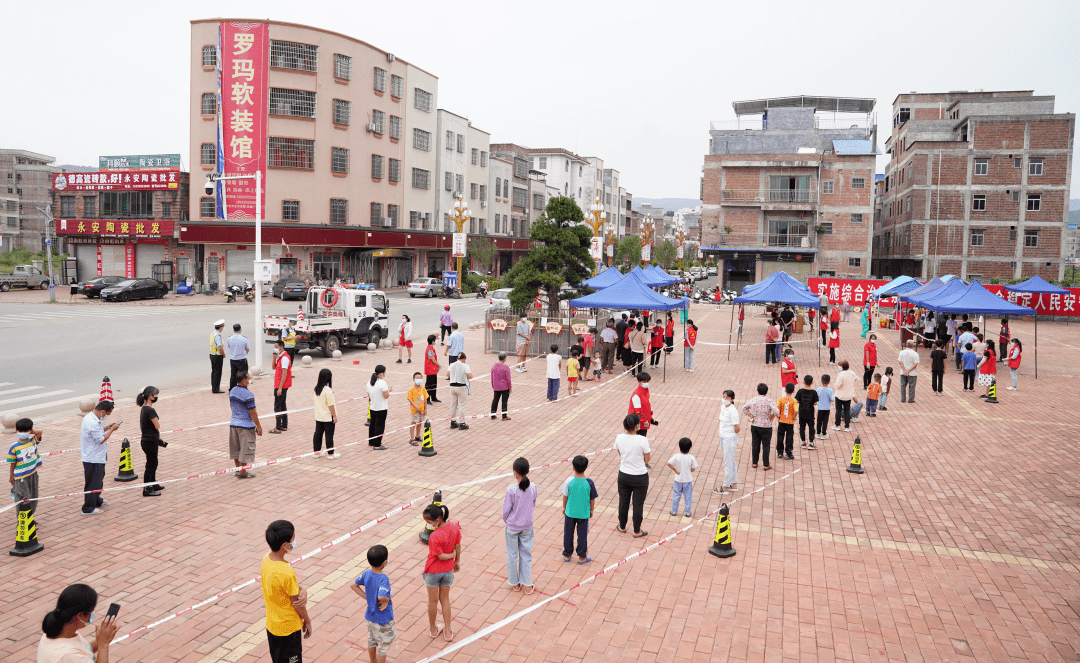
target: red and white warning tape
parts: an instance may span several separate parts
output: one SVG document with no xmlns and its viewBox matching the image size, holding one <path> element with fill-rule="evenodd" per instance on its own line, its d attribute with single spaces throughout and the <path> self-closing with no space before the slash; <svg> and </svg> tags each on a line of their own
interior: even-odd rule
<svg viewBox="0 0 1080 663">
<path fill-rule="evenodd" d="M 526 615 L 600 577 L 635 559 L 648 553 L 667 543 L 702 522 L 716 515 L 722 506 L 675 532 L 605 568 L 572 586 L 529 607 L 484 628 L 470 636 L 447 647 L 435 654 L 423 659 L 417 663 L 430 663 L 454 652 L 486 636 L 504 626 L 520 619 Z M 801 471 L 804 467 L 802 467 L 732 501 L 729 506 L 760 492 L 788 478 Z"/>
</svg>

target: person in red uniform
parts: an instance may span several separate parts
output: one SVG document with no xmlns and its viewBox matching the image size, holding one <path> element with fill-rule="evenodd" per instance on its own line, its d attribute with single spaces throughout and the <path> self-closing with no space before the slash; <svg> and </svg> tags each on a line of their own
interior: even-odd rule
<svg viewBox="0 0 1080 663">
<path fill-rule="evenodd" d="M 829 342 L 828 342 L 830 358 L 829 365 L 836 365 L 836 349 L 838 349 L 840 344 L 839 339 L 839 328 L 834 328 L 829 331 Z"/>
<path fill-rule="evenodd" d="M 998 348 L 1001 352 L 1001 356 L 996 360 L 999 362 L 1003 361 L 1006 357 L 1007 353 L 1006 350 L 1010 340 L 1010 331 L 1007 318 L 1003 318 L 1001 321 L 1001 327 L 999 333 Z"/>
<path fill-rule="evenodd" d="M 781 362 L 781 392 L 782 394 L 787 383 L 796 384 L 798 380 L 797 373 L 794 361 L 794 351 L 788 347 Z"/>
<path fill-rule="evenodd" d="M 841 312 L 839 306 L 836 306 L 831 309 L 830 314 L 830 329 L 838 329 L 839 325 Z"/>
<path fill-rule="evenodd" d="M 877 363 L 876 334 L 871 333 L 866 344 L 864 346 L 864 355 L 863 359 L 864 373 L 863 379 L 864 389 L 868 388 L 872 380 Z"/>
<path fill-rule="evenodd" d="M 669 355 L 673 350 L 674 321 L 670 311 L 667 315 L 665 326 L 664 339 L 666 347 L 665 352 Z"/>
<path fill-rule="evenodd" d="M 825 315 L 820 315 L 820 321 L 821 343 L 822 347 L 827 347 L 828 338 L 828 330 L 829 324 L 827 319 Z"/>
<path fill-rule="evenodd" d="M 642 372 L 637 375 L 638 385 L 631 397 L 628 414 L 637 414 L 640 419 L 640 425 L 637 434 L 646 437 L 651 426 L 657 426 L 659 422 L 652 418 L 652 412 L 649 394 L 650 373 Z"/>
<path fill-rule="evenodd" d="M 437 390 L 439 369 L 438 354 L 434 347 L 434 343 L 437 337 L 431 333 L 427 338 L 427 347 L 424 354 L 425 389 L 428 395 L 428 403 L 437 403 L 441 402 L 436 395 Z"/>
<path fill-rule="evenodd" d="M 659 320 L 656 320 L 651 330 L 650 347 L 650 357 L 649 366 L 659 366 L 662 347 L 664 340 L 664 330 Z"/>
<path fill-rule="evenodd" d="M 287 391 L 292 385 L 291 357 L 285 349 L 284 342 L 279 339 L 274 343 L 275 356 L 273 361 L 274 373 L 274 412 L 287 412 Z M 288 427 L 288 414 L 276 414 L 275 428 L 269 433 L 280 433 L 286 431 Z"/>
</svg>

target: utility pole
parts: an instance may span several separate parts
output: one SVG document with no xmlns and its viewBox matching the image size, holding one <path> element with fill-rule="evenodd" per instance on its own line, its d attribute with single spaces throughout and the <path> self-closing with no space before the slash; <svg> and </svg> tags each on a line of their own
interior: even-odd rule
<svg viewBox="0 0 1080 663">
<path fill-rule="evenodd" d="M 45 216 L 47 221 L 45 230 L 46 240 L 45 244 L 47 261 L 47 265 L 49 280 L 49 287 L 50 303 L 56 303 L 55 286 L 52 269 L 51 253 L 51 246 L 50 227 L 53 223 L 53 217 L 51 217 L 51 205 L 46 205 L 45 209 L 39 208 L 35 208 Z"/>
</svg>

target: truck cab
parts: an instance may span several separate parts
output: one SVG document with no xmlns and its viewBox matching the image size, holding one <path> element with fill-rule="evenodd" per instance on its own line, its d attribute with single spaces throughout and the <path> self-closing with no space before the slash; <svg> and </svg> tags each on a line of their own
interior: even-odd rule
<svg viewBox="0 0 1080 663">
<path fill-rule="evenodd" d="M 310 288 L 302 306 L 305 319 L 297 320 L 295 316 L 265 316 L 264 328 L 268 341 L 275 340 L 291 319 L 295 321 L 298 348 L 320 348 L 326 356 L 331 357 L 334 351 L 344 347 L 356 347 L 370 343 L 378 343 L 388 336 L 389 302 L 384 292 L 375 290 L 362 290 L 351 287 L 336 286 Z"/>
</svg>

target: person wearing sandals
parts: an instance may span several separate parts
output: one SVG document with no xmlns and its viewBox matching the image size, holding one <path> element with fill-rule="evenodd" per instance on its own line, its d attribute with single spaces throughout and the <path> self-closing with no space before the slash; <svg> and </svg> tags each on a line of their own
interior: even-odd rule
<svg viewBox="0 0 1080 663">
<path fill-rule="evenodd" d="M 587 554 L 589 520 L 594 510 L 595 500 L 598 496 L 594 482 L 584 475 L 588 465 L 588 458 L 578 454 L 572 461 L 574 475 L 566 479 L 560 487 L 560 493 L 563 497 L 562 502 L 564 513 L 564 533 L 563 552 L 564 562 L 571 562 L 574 550 L 574 533 L 576 529 L 578 542 L 576 549 L 579 559 L 578 564 L 585 564 L 592 561 Z"/>
<path fill-rule="evenodd" d="M 422 442 L 422 435 L 426 411 L 428 395 L 424 385 L 424 376 L 416 371 L 413 375 L 414 384 L 407 393 L 407 398 L 410 408 L 411 421 L 410 430 L 410 445 L 417 446 Z"/>
<path fill-rule="evenodd" d="M 537 496 L 537 487 L 531 483 L 528 477 L 530 466 L 526 458 L 520 457 L 514 461 L 512 468 L 517 483 L 507 487 L 503 503 L 502 516 L 506 525 L 505 536 L 507 555 L 508 583 L 513 591 L 520 592 L 524 588 L 526 594 L 534 594 L 531 574 L 532 552 L 534 537 L 534 512 Z"/>
<path fill-rule="evenodd" d="M 320 371 L 314 391 L 314 405 L 315 431 L 313 437 L 313 446 L 316 458 L 321 456 L 324 437 L 326 445 L 327 457 L 332 460 L 340 457 L 340 452 L 334 452 L 334 435 L 337 421 L 336 408 L 332 387 L 332 371 L 325 368 Z"/>
<path fill-rule="evenodd" d="M 738 490 L 737 486 L 738 476 L 735 456 L 738 443 L 738 435 L 740 431 L 740 412 L 734 405 L 735 392 L 731 389 L 723 391 L 723 403 L 719 419 L 719 435 L 723 454 L 724 472 L 723 483 L 712 490 L 713 494 L 723 495 L 727 492 L 734 492 Z"/>
<path fill-rule="evenodd" d="M 267 432 L 275 434 L 287 431 L 288 426 L 287 403 L 287 391 L 292 385 L 292 360 L 284 345 L 283 341 L 279 339 L 274 344 L 274 350 L 275 356 L 273 361 L 274 375 L 274 396 L 275 428 Z"/>
<path fill-rule="evenodd" d="M 423 573 L 423 579 L 428 592 L 429 635 L 433 638 L 444 632 L 446 641 L 452 641 L 454 637 L 451 627 L 452 617 L 449 592 L 454 580 L 454 572 L 460 571 L 461 539 L 460 526 L 458 522 L 449 522 L 449 509 L 444 505 L 429 504 L 422 513 L 426 523 L 433 528 L 429 538 L 429 549 Z M 444 626 L 441 630 L 436 625 L 437 610 L 441 602 Z"/>
<path fill-rule="evenodd" d="M 229 395 L 231 411 L 229 439 L 230 458 L 234 460 L 235 466 L 241 468 L 253 464 L 256 451 L 256 436 L 261 436 L 263 432 L 256 408 L 254 395 L 247 388 L 251 378 L 246 371 L 241 371 L 236 374 L 237 384 L 230 389 Z M 240 479 L 254 478 L 255 474 L 242 469 L 235 475 Z"/>
<path fill-rule="evenodd" d="M 647 494 L 649 481 L 647 464 L 651 457 L 651 450 L 647 438 L 638 434 L 641 420 L 637 414 L 628 414 L 623 418 L 624 433 L 617 436 L 614 446 L 620 458 L 620 464 L 618 478 L 618 491 L 619 497 L 617 530 L 625 534 L 631 502 L 633 503 L 633 522 L 634 538 L 645 537 L 649 533 L 641 529 L 644 502 Z"/>
<path fill-rule="evenodd" d="M 368 443 L 373 450 L 385 450 L 388 448 L 382 442 L 388 410 L 387 400 L 390 394 L 390 389 L 385 380 L 386 367 L 382 365 L 376 365 L 367 387 L 371 412 L 371 420 Z"/>
<path fill-rule="evenodd" d="M 411 356 L 413 345 L 411 338 L 412 330 L 411 320 L 409 316 L 403 314 L 401 323 L 399 327 L 399 357 L 396 363 L 402 363 L 402 356 L 403 350 L 408 350 L 408 363 L 411 363 Z"/>
</svg>

